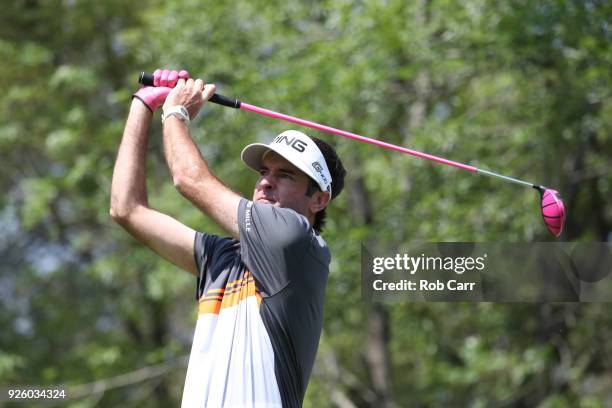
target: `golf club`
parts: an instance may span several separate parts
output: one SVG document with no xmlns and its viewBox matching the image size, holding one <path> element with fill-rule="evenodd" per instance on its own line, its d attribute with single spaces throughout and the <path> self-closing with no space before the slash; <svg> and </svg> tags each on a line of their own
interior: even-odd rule
<svg viewBox="0 0 612 408">
<path fill-rule="evenodd" d="M 249 104 L 215 93 L 208 101 L 228 107 L 249 111 L 257 114 L 282 120 L 304 126 L 327 133 L 337 135 L 378 146 L 387 149 L 400 152 L 431 161 L 476 173 L 485 175 L 528 187 L 536 189 L 540 194 L 541 213 L 544 221 L 550 233 L 559 238 L 562 232 L 565 220 L 565 210 L 564 205 L 557 191 L 546 187 L 503 175 L 433 155 L 417 151 L 363 136 L 346 131 L 299 118 Z M 139 83 L 150 86 L 154 86 L 154 76 L 141 71 L 139 78 Z"/>
</svg>

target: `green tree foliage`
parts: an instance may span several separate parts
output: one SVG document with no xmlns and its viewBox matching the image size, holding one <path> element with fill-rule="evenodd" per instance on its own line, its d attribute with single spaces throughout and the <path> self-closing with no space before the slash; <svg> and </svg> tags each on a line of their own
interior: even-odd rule
<svg viewBox="0 0 612 408">
<path fill-rule="evenodd" d="M 178 406 L 195 319 L 194 279 L 149 252 L 112 223 L 108 215 L 109 191 L 113 163 L 138 72 L 158 67 L 183 68 L 216 84 L 219 92 L 255 104 L 559 189 L 569 211 L 564 241 L 606 241 L 612 232 L 611 120 L 612 8 L 606 1 L 447 1 L 238 1 L 230 3 L 195 0 L 164 2 L 12 1 L 3 8 L 0 27 L 0 115 L 0 189 L 0 259 L 0 385 L 20 384 L 65 385 L 77 396 L 70 406 Z M 604 407 L 611 403 L 611 320 L 605 304 L 474 304 L 440 303 L 367 305 L 361 301 L 360 246 L 376 243 L 392 252 L 413 241 L 550 241 L 539 214 L 537 193 L 342 138 L 307 131 L 335 145 L 349 170 L 346 190 L 331 206 L 325 236 L 333 252 L 323 338 L 304 406 L 477 406 Z M 238 159 L 242 146 L 255 140 L 268 141 L 288 124 L 207 104 L 191 129 L 213 171 L 234 189 L 250 197 L 255 177 Z M 148 158 L 149 203 L 199 230 L 222 232 L 175 192 L 163 160 L 159 122 L 156 115 Z M 389 358 L 380 378 L 375 361 L 377 333 Z"/>
</svg>

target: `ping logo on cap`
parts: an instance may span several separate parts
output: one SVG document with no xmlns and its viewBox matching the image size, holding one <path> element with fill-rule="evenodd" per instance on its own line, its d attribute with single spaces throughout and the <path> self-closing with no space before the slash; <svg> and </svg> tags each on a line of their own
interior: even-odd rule
<svg viewBox="0 0 612 408">
<path fill-rule="evenodd" d="M 297 137 L 289 137 L 286 135 L 281 134 L 274 139 L 272 143 L 277 143 L 279 144 L 283 142 L 297 151 L 303 153 L 307 147 L 307 143 L 301 140 Z"/>
</svg>

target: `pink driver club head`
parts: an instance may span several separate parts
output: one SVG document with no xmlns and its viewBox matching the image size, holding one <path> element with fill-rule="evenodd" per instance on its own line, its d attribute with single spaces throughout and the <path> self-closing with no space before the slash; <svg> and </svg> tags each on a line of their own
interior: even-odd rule
<svg viewBox="0 0 612 408">
<path fill-rule="evenodd" d="M 563 202 L 559 196 L 559 193 L 555 190 L 545 188 L 541 186 L 536 186 L 536 189 L 541 193 L 541 210 L 544 222 L 551 233 L 557 237 L 559 237 L 562 233 L 565 221 L 565 210 Z"/>
</svg>

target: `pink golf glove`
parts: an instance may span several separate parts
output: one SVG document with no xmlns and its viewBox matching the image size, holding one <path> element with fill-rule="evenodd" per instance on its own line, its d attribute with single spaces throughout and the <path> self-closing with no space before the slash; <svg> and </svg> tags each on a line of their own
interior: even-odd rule
<svg viewBox="0 0 612 408">
<path fill-rule="evenodd" d="M 157 69 L 154 73 L 154 86 L 145 86 L 139 89 L 133 96 L 139 99 L 153 112 L 160 106 L 163 104 L 166 98 L 179 79 L 189 79 L 189 73 L 185 70 L 178 71 Z"/>
</svg>

